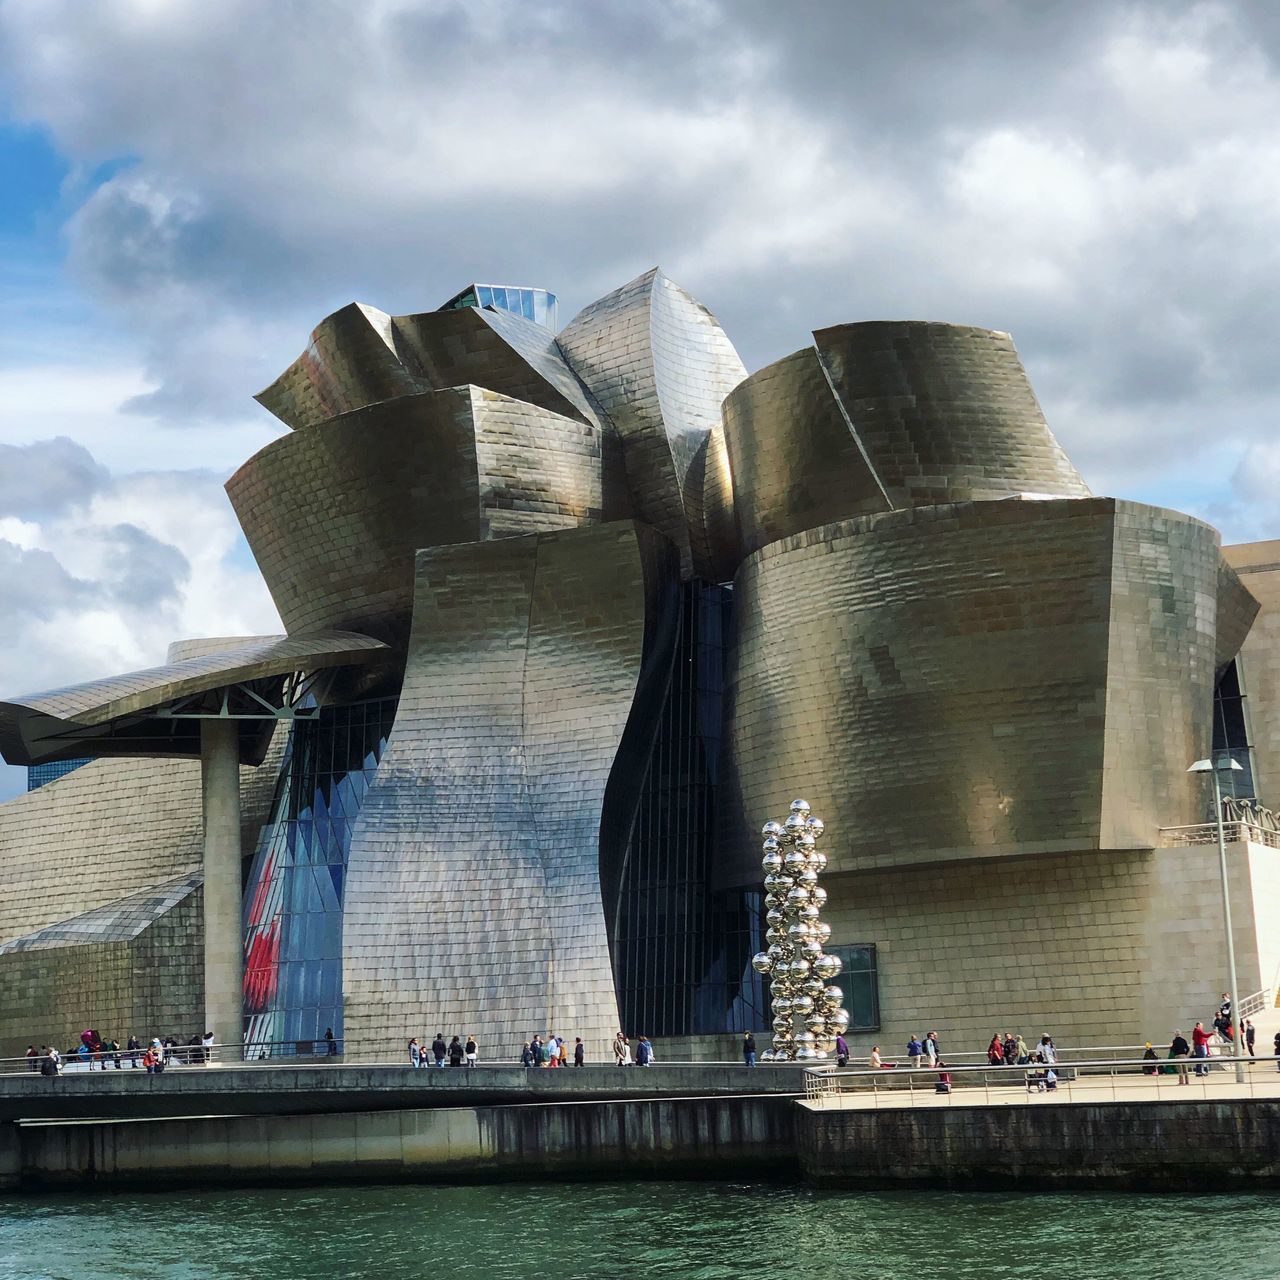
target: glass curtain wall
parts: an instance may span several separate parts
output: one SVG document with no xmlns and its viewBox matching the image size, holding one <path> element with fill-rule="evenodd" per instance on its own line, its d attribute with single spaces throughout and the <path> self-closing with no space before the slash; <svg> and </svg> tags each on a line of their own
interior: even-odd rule
<svg viewBox="0 0 1280 1280">
<path fill-rule="evenodd" d="M 246 888 L 244 914 L 245 960 L 244 998 L 246 1056 L 276 1056 L 307 1052 L 332 1028 L 339 1050 L 343 1033 L 341 976 L 343 888 L 353 826 L 385 748 L 394 718 L 397 699 L 392 698 L 323 709 L 315 720 L 300 720 L 293 724 L 270 819 L 263 829 Z"/>
<path fill-rule="evenodd" d="M 1212 748 L 1215 754 L 1225 750 L 1243 769 L 1239 772 L 1233 770 L 1219 774 L 1224 795 L 1240 798 L 1254 798 L 1256 793 L 1252 764 L 1252 746 L 1248 736 L 1246 702 L 1242 689 L 1237 663 L 1233 660 L 1225 666 L 1215 688 Z"/>
<path fill-rule="evenodd" d="M 760 893 L 711 893 L 710 863 L 715 837 L 716 790 L 721 754 L 721 716 L 732 615 L 732 591 L 726 587 L 692 581 L 683 588 L 680 642 L 654 751 L 644 780 L 637 818 L 627 853 L 614 946 L 615 978 L 624 1027 L 630 1035 L 668 1036 L 739 1029 L 756 1024 L 756 1011 L 763 1007 L 762 983 L 748 962 L 762 940 Z"/>
</svg>

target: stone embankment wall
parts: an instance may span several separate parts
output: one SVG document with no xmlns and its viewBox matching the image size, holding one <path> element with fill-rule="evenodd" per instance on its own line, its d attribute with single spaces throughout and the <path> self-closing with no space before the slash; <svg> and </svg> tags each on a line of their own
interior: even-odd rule
<svg viewBox="0 0 1280 1280">
<path fill-rule="evenodd" d="M 827 1109 L 796 1103 L 796 1139 L 804 1178 L 823 1187 L 1080 1188 L 1202 1190 L 1280 1185 L 1280 1101 L 1205 1101 L 974 1107 L 956 1106 L 893 1110 Z"/>
<path fill-rule="evenodd" d="M 364 1180 L 479 1181 L 557 1177 L 751 1177 L 756 1170 L 777 1169 L 779 1154 L 792 1151 L 795 1110 L 790 1099 L 778 1095 L 730 1098 L 688 1098 L 303 1115 L 208 1117 L 123 1122 L 109 1121 L 34 1122 L 0 1126 L 0 1189 L 22 1190 L 243 1185 Z"/>
</svg>

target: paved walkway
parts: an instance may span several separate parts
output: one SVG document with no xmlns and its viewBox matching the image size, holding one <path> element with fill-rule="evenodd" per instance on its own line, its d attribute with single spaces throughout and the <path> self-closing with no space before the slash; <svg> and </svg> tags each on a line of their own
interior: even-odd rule
<svg viewBox="0 0 1280 1280">
<path fill-rule="evenodd" d="M 1272 1062 L 1246 1067 L 1244 1084 L 1236 1082 L 1234 1066 L 1212 1070 L 1208 1076 L 1196 1077 L 1191 1066 L 1187 1085 L 1179 1084 L 1177 1075 L 1100 1074 L 1082 1075 L 1071 1081 L 1059 1081 L 1055 1091 L 1031 1091 L 1021 1082 L 1022 1070 L 1018 1068 L 1015 1079 L 987 1084 L 966 1084 L 957 1079 L 950 1094 L 939 1094 L 922 1077 L 912 1089 L 897 1081 L 886 1081 L 885 1088 L 858 1088 L 807 1099 L 804 1104 L 812 1109 L 873 1109 L 896 1110 L 920 1107 L 977 1106 L 1010 1107 L 1115 1102 L 1133 1104 L 1157 1102 L 1220 1101 L 1251 1098 L 1280 1100 L 1280 1074 Z"/>
</svg>

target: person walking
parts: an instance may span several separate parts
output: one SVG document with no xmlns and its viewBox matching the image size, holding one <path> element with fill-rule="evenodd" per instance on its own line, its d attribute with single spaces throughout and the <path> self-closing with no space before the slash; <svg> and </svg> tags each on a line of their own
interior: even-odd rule
<svg viewBox="0 0 1280 1280">
<path fill-rule="evenodd" d="M 626 1055 L 627 1043 L 623 1032 L 619 1030 L 613 1043 L 613 1050 L 615 1058 L 615 1065 L 619 1067 L 623 1066 Z"/>
<path fill-rule="evenodd" d="M 1211 1037 L 1204 1027 L 1202 1021 L 1197 1021 L 1193 1029 L 1192 1042 L 1192 1056 L 1198 1060 L 1208 1060 L 1208 1047 Z M 1198 1061 L 1194 1073 L 1199 1077 L 1208 1076 L 1209 1068 L 1206 1061 Z"/>
<path fill-rule="evenodd" d="M 1178 1062 L 1179 1085 L 1189 1083 L 1187 1068 L 1185 1064 L 1190 1052 L 1190 1047 L 1180 1030 L 1175 1029 L 1171 1042 L 1168 1055 L 1169 1059 Z"/>
<path fill-rule="evenodd" d="M 408 1042 L 408 1051 L 410 1064 L 412 1068 L 417 1069 L 421 1067 L 421 1053 L 419 1043 L 415 1037 Z"/>
<path fill-rule="evenodd" d="M 461 1066 L 464 1058 L 464 1050 L 459 1037 L 455 1035 L 452 1038 L 448 1046 L 448 1055 L 450 1067 L 456 1067 Z"/>
<path fill-rule="evenodd" d="M 1245 1046 L 1250 1057 L 1256 1057 L 1255 1050 L 1256 1030 L 1253 1023 L 1249 1018 L 1242 1021 L 1242 1029 L 1245 1039 Z"/>
<path fill-rule="evenodd" d="M 743 1052 L 745 1065 L 750 1068 L 756 1067 L 757 1049 L 756 1041 L 752 1032 L 749 1031 L 744 1034 L 743 1045 Z"/>
<path fill-rule="evenodd" d="M 464 1046 L 464 1052 L 467 1068 L 475 1068 L 477 1061 L 477 1046 L 474 1034 L 469 1034 L 468 1038 Z"/>
<path fill-rule="evenodd" d="M 1280 1071 L 1280 1032 L 1277 1032 L 1274 1038 L 1273 1047 L 1273 1053 L 1277 1060 L 1277 1070 Z"/>
<path fill-rule="evenodd" d="M 434 1060 L 434 1064 L 436 1068 L 443 1068 L 445 1064 L 445 1059 L 447 1052 L 447 1046 L 443 1036 L 443 1032 L 439 1031 L 432 1043 L 431 1049 Z"/>
<path fill-rule="evenodd" d="M 849 1049 L 847 1043 L 842 1033 L 838 1033 L 835 1039 L 835 1049 L 837 1057 L 837 1066 L 840 1068 L 847 1067 L 849 1060 Z"/>
<path fill-rule="evenodd" d="M 1043 1034 L 1038 1048 L 1038 1052 L 1042 1060 L 1050 1066 L 1056 1065 L 1058 1060 L 1056 1047 L 1051 1037 L 1047 1034 Z"/>
<path fill-rule="evenodd" d="M 581 1037 L 576 1037 L 573 1055 L 574 1067 L 582 1067 L 585 1062 L 585 1047 Z"/>
</svg>

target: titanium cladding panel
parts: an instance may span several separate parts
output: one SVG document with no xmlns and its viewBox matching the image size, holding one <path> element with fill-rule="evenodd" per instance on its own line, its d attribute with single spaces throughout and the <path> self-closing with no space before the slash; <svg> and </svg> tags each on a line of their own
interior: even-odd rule
<svg viewBox="0 0 1280 1280">
<path fill-rule="evenodd" d="M 583 530 L 428 550 L 419 555 L 414 631 L 395 728 L 353 835 L 345 901 L 344 974 L 346 1036 L 354 1043 L 392 1043 L 429 1016 L 428 1035 L 476 1032 L 483 1055 L 506 1057 L 534 1032 L 582 1036 L 593 1061 L 602 1061 L 618 1019 L 601 894 L 601 830 L 607 783 L 624 736 L 644 664 L 646 614 L 676 570 L 674 550 L 642 526 L 620 522 Z"/>
<path fill-rule="evenodd" d="M 401 643 L 407 635 L 412 606 L 414 553 L 418 548 L 592 523 L 601 516 L 600 433 L 595 427 L 489 392 L 467 387 L 412 396 L 360 410 L 272 442 L 227 482 L 229 496 L 286 627 L 291 631 L 342 626 Z"/>
<path fill-rule="evenodd" d="M 1048 428 L 1009 334 L 966 326 L 908 321 L 849 324 L 816 331 L 817 350 L 855 431 L 894 507 L 1001 497 L 1017 491 L 1087 498 L 1089 490 Z"/>
<path fill-rule="evenodd" d="M 719 422 L 723 398 L 746 375 L 741 360 L 711 312 L 655 269 L 585 308 L 557 338 L 566 359 L 611 420 L 622 442 L 624 466 L 636 515 L 679 546 L 683 572 L 713 578 L 705 535 L 691 541 L 692 508 L 700 508 L 703 469 L 696 464 L 710 434 Z"/>
<path fill-rule="evenodd" d="M 1156 827 L 1194 820 L 1195 794 L 1182 770 L 1209 745 L 1217 555 L 1213 530 L 1189 518 L 1135 504 L 1095 500 L 977 503 L 921 508 L 840 522 L 777 542 L 747 559 L 737 575 L 738 643 L 731 670 L 726 728 L 730 759 L 724 792 L 725 882 L 747 885 L 757 878 L 755 815 L 783 810 L 792 794 L 805 794 L 836 831 L 850 833 L 828 852 L 836 871 L 982 854 L 1068 851 L 1154 841 Z"/>
</svg>

